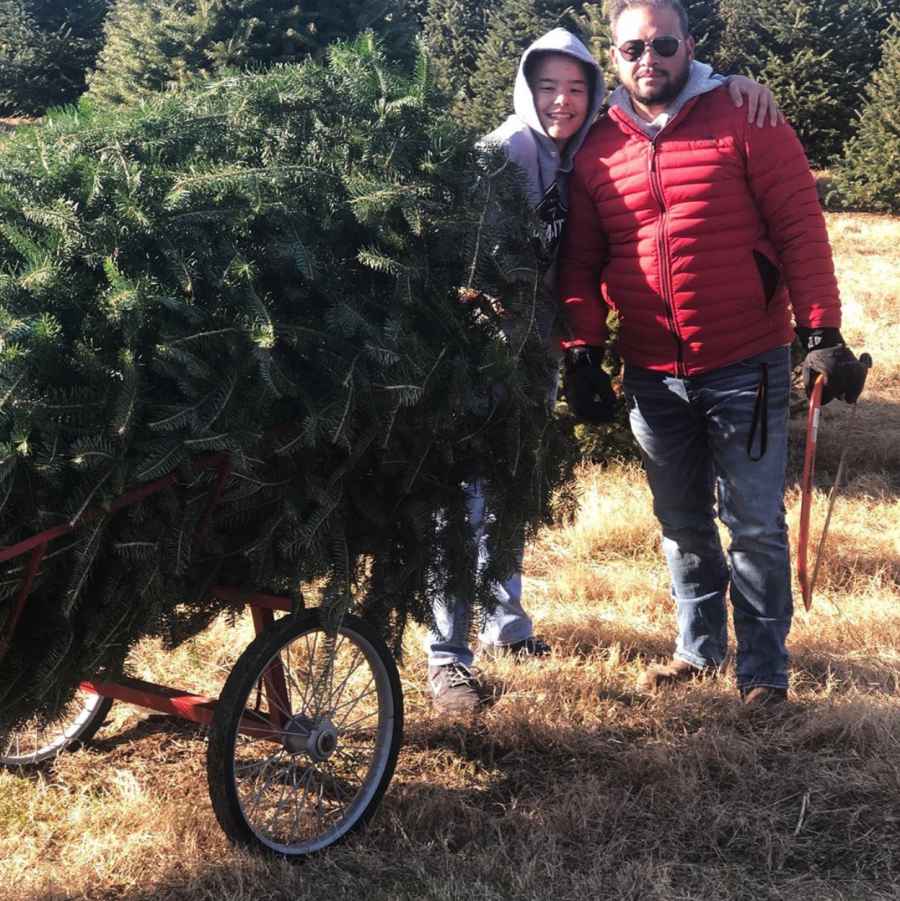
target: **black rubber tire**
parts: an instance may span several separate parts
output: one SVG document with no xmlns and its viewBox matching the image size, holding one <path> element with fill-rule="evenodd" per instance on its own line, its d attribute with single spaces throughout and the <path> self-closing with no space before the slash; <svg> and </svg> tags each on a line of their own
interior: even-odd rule
<svg viewBox="0 0 900 901">
<path fill-rule="evenodd" d="M 206 771 L 214 813 L 227 836 L 235 843 L 295 859 L 327 848 L 363 825 L 374 813 L 391 779 L 402 741 L 403 715 L 402 691 L 395 661 L 375 629 L 352 615 L 345 616 L 335 639 L 330 665 L 327 639 L 317 609 L 282 618 L 255 639 L 235 663 L 217 703 L 209 737 Z M 271 692 L 262 677 L 284 671 L 288 710 L 276 696 L 273 708 L 287 719 L 280 726 L 258 718 L 269 735 L 255 736 L 238 733 L 241 716 L 269 713 Z"/>
<path fill-rule="evenodd" d="M 90 693 L 79 691 L 60 717 L 49 723 L 37 722 L 5 731 L 0 725 L 0 766 L 8 768 L 35 766 L 55 758 L 65 750 L 73 750 L 92 738 L 102 726 L 113 703 L 112 699 Z"/>
</svg>

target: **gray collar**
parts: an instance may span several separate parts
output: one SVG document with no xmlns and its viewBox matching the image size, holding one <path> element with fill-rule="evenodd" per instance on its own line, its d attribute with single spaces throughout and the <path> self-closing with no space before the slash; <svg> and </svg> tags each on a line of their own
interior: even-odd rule
<svg viewBox="0 0 900 901">
<path fill-rule="evenodd" d="M 725 83 L 725 79 L 718 75 L 713 75 L 711 66 L 694 60 L 691 64 L 688 81 L 678 95 L 666 109 L 649 122 L 642 118 L 635 112 L 630 95 L 623 86 L 619 86 L 610 96 L 610 106 L 619 108 L 623 112 L 645 133 L 652 139 L 656 137 L 672 120 L 684 106 L 692 98 L 716 89 Z"/>
</svg>

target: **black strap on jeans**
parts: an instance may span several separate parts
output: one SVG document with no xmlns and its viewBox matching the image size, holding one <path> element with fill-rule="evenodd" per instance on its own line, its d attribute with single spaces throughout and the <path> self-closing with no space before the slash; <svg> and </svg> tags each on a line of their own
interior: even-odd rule
<svg viewBox="0 0 900 901">
<path fill-rule="evenodd" d="M 762 459 L 767 449 L 768 364 L 761 363 L 761 376 L 756 396 L 750 432 L 747 444 L 747 453 L 752 462 L 757 462 Z M 753 455 L 753 446 L 758 428 L 760 432 L 760 449 L 758 457 Z"/>
</svg>

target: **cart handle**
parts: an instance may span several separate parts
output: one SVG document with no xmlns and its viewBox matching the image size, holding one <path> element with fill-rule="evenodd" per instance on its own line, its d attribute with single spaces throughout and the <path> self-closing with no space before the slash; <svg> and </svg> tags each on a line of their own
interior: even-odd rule
<svg viewBox="0 0 900 901">
<path fill-rule="evenodd" d="M 96 508 L 88 511 L 77 520 L 48 529 L 5 548 L 0 548 L 0 564 L 30 552 L 31 556 L 26 567 L 11 615 L 0 632 L 0 660 L 4 657 L 11 645 L 16 626 L 21 618 L 27 600 L 50 542 L 75 530 L 81 523 L 89 521 L 104 512 L 102 508 Z M 201 524 L 202 533 L 206 528 L 212 510 L 220 498 L 224 485 L 231 470 L 230 454 L 220 453 L 197 458 L 192 464 L 194 471 L 199 472 L 212 468 L 219 468 L 219 474 Z M 112 514 L 126 507 L 133 505 L 175 483 L 179 477 L 176 470 L 161 478 L 137 487 L 115 499 L 105 512 Z"/>
</svg>

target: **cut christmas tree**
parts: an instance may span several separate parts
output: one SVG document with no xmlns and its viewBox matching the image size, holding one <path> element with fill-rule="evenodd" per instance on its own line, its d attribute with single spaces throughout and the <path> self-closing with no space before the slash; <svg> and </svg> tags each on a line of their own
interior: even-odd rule
<svg viewBox="0 0 900 901">
<path fill-rule="evenodd" d="M 546 406 L 551 367 L 534 325 L 542 316 L 539 234 L 515 172 L 476 158 L 471 136 L 453 123 L 422 59 L 412 76 L 396 72 L 369 38 L 331 50 L 327 64 L 309 62 L 208 84 L 127 110 L 66 113 L 14 136 L 0 157 L 0 526 L 4 547 L 62 523 L 80 527 L 48 548 L 11 645 L 0 662 L 0 722 L 11 723 L 58 710 L 80 677 L 121 672 L 129 647 L 144 634 L 163 634 L 174 642 L 195 633 L 222 607 L 208 592 L 214 581 L 301 596 L 310 579 L 323 586 L 323 603 L 337 614 L 354 602 L 398 644 L 407 617 L 427 620 L 433 597 L 466 595 L 489 603 L 491 583 L 511 571 L 525 535 L 547 516 L 549 500 L 568 472 L 567 447 Z M 491 564 L 478 571 L 465 515 L 465 483 L 482 479 L 493 515 L 488 532 Z M 196 473 L 191 462 L 211 453 L 227 453 L 233 468 L 207 527 L 201 528 L 213 473 Z M 0 635 L 10 619 L 26 560 L 18 557 L 0 575 Z M 114 513 L 113 499 L 174 470 L 179 484 Z M 504 317 L 476 316 L 461 298 L 502 297 Z"/>
<path fill-rule="evenodd" d="M 352 39 L 370 29 L 377 33 L 390 57 L 408 59 L 416 24 L 413 11 L 404 0 L 368 0 L 364 5 L 352 0 L 308 0 L 300 5 L 293 0 L 115 0 L 105 25 L 103 46 L 90 79 L 90 96 L 99 102 L 134 103 L 154 92 L 185 85 L 194 78 L 220 77 L 228 71 L 267 67 L 278 62 L 296 62 L 307 56 L 321 58 L 336 39 Z"/>
</svg>

